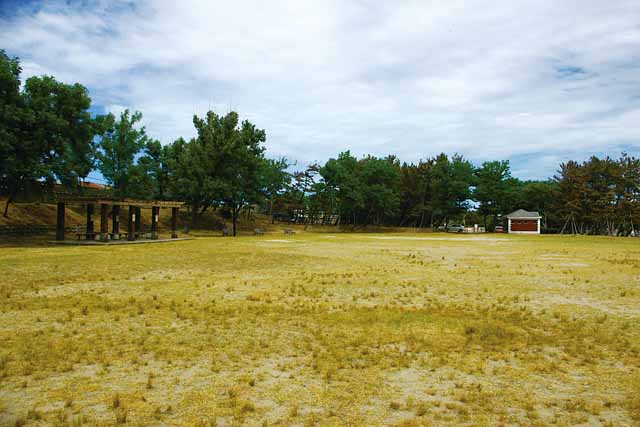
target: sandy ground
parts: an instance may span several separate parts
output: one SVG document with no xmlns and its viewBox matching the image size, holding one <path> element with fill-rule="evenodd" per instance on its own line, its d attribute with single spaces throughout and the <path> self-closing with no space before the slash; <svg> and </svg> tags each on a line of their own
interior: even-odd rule
<svg viewBox="0 0 640 427">
<path fill-rule="evenodd" d="M 107 247 L 1 247 L 0 256 L 0 426 L 32 425 L 287 426 L 419 426 L 423 425 L 640 426 L 640 245 L 632 239 L 543 236 L 494 236 L 343 234 L 300 233 L 285 240 L 272 235 L 236 238 L 207 238 L 162 244 Z"/>
</svg>

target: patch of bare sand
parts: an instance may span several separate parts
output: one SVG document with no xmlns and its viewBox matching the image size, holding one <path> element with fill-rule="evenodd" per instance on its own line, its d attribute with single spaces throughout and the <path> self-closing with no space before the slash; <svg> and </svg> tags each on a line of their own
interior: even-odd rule
<svg viewBox="0 0 640 427">
<path fill-rule="evenodd" d="M 543 306 L 564 305 L 574 305 L 588 308 L 613 315 L 627 317 L 640 317 L 640 308 L 634 307 L 610 304 L 599 300 L 596 300 L 582 296 L 569 296 L 557 294 L 539 293 L 532 300 L 536 304 Z"/>
</svg>

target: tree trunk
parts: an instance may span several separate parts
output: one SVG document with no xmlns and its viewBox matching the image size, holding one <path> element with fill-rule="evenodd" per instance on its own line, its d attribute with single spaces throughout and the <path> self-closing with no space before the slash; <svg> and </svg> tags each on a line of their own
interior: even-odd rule
<svg viewBox="0 0 640 427">
<path fill-rule="evenodd" d="M 5 204 L 4 212 L 3 216 L 8 219 L 8 210 L 10 203 L 12 203 L 17 195 L 17 189 L 13 188 L 10 193 Z"/>
<path fill-rule="evenodd" d="M 193 204 L 191 207 L 191 222 L 190 226 L 191 228 L 195 228 L 197 224 L 198 216 L 198 210 L 199 208 L 197 204 Z"/>
<path fill-rule="evenodd" d="M 8 211 L 9 205 L 11 202 L 11 198 L 9 197 L 6 202 L 5 205 L 3 216 L 6 218 L 8 218 Z"/>
<path fill-rule="evenodd" d="M 269 215 L 271 218 L 271 224 L 274 224 L 273 209 L 273 193 L 270 198 L 270 202 Z"/>
<path fill-rule="evenodd" d="M 232 208 L 232 232 L 234 237 L 236 236 L 237 230 L 237 224 L 238 210 L 235 204 L 234 204 Z"/>
</svg>

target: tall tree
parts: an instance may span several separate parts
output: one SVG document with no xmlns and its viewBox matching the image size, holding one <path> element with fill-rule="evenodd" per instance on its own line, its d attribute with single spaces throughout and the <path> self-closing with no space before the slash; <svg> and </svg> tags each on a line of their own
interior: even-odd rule
<svg viewBox="0 0 640 427">
<path fill-rule="evenodd" d="M 148 171 L 145 164 L 139 164 L 138 158 L 149 144 L 160 144 L 149 139 L 143 126 L 139 126 L 142 116 L 141 112 L 134 112 L 132 115 L 128 109 L 121 113 L 120 118 L 116 121 L 114 116 L 110 113 L 104 120 L 104 126 L 106 130 L 99 143 L 96 156 L 98 168 L 106 180 L 112 187 L 114 195 L 118 197 L 136 197 L 140 198 L 153 196 L 149 192 L 150 181 L 147 175 Z"/>
<path fill-rule="evenodd" d="M 351 224 L 355 226 L 357 217 L 364 205 L 364 196 L 361 191 L 361 177 L 358 171 L 358 160 L 348 151 L 339 154 L 337 159 L 329 159 L 324 166 L 320 168 L 320 174 L 324 183 L 324 191 L 335 193 L 335 198 L 339 207 L 341 217 L 347 219 Z"/>
<path fill-rule="evenodd" d="M 483 163 L 481 167 L 476 169 L 475 174 L 475 186 L 474 197 L 477 202 L 479 202 L 478 211 L 482 215 L 485 227 L 487 227 L 487 216 L 492 217 L 492 227 L 496 224 L 498 215 L 511 211 L 514 207 L 520 186 L 520 182 L 511 176 L 509 161 L 489 161 Z"/>
<path fill-rule="evenodd" d="M 561 231 L 563 233 L 568 226 L 574 234 L 578 233 L 583 215 L 585 202 L 584 195 L 586 191 L 586 182 L 584 177 L 584 173 L 577 161 L 569 161 L 561 164 L 558 173 L 554 178 L 558 188 L 555 208 L 564 222 Z"/>
<path fill-rule="evenodd" d="M 269 209 L 268 210 L 272 223 L 274 222 L 273 213 L 274 200 L 278 196 L 286 189 L 291 180 L 291 174 L 286 171 L 290 164 L 286 158 L 283 157 L 278 159 L 265 159 L 262 165 L 262 190 L 266 199 L 268 200 Z"/>
<path fill-rule="evenodd" d="M 212 173 L 216 170 L 215 161 L 206 151 L 206 147 L 196 139 L 192 139 L 188 142 L 179 137 L 168 149 L 167 155 L 168 173 L 168 187 L 173 197 L 187 202 L 191 213 L 191 227 L 195 227 L 200 215 L 214 203 L 216 195 L 215 191 L 217 187 L 216 178 Z"/>
<path fill-rule="evenodd" d="M 637 233 L 640 228 L 640 160 L 623 152 L 618 162 L 620 167 L 620 178 L 618 190 L 618 208 L 619 220 L 622 224 L 623 233 Z"/>
<path fill-rule="evenodd" d="M 363 199 L 363 211 L 364 217 L 362 220 L 364 224 L 382 225 L 386 220 L 394 217 L 398 210 L 400 201 L 399 194 L 400 173 L 399 169 L 399 165 L 396 158 L 392 156 L 385 158 L 378 158 L 374 156 L 368 156 L 359 161 L 359 166 L 358 171 L 360 187 L 358 190 L 362 195 Z"/>
<path fill-rule="evenodd" d="M 143 153 L 138 160 L 138 165 L 145 175 L 145 190 L 155 199 L 163 200 L 168 197 L 169 177 L 169 160 L 170 146 L 164 146 L 157 140 L 149 139 L 144 148 Z"/>
<path fill-rule="evenodd" d="M 430 199 L 432 194 L 431 187 L 432 183 L 431 170 L 433 163 L 432 158 L 425 161 L 420 161 L 417 165 L 405 163 L 400 167 L 400 182 L 399 186 L 400 196 L 400 203 L 398 225 L 402 226 L 413 220 L 413 226 L 422 228 L 424 224 L 425 216 L 430 210 Z"/>
<path fill-rule="evenodd" d="M 433 193 L 431 211 L 432 215 L 431 224 L 433 228 L 435 219 L 441 219 L 446 223 L 452 218 L 466 211 L 469 207 L 472 195 L 471 186 L 474 180 L 473 173 L 474 169 L 472 164 L 460 155 L 456 154 L 450 160 L 447 155 L 443 153 L 436 157 L 432 170 L 432 185 Z"/>
<path fill-rule="evenodd" d="M 0 50 L 0 185 L 7 194 L 7 199 L 4 210 L 4 216 L 8 217 L 8 208 L 26 181 L 36 179 L 44 174 L 43 166 L 40 161 L 41 151 L 27 136 L 28 120 L 28 112 L 22 95 L 20 91 L 20 80 L 21 68 L 18 58 L 10 58 L 4 50 Z"/>
<path fill-rule="evenodd" d="M 97 120 L 92 117 L 89 111 L 91 101 L 85 88 L 79 84 L 66 84 L 58 82 L 52 76 L 31 77 L 24 83 L 24 88 L 20 91 L 20 66 L 17 58 L 9 58 L 4 51 L 0 51 L 0 88 L 2 99 L 0 109 L 0 158 L 0 179 L 8 195 L 5 211 L 6 217 L 8 205 L 24 187 L 26 183 L 43 179 L 50 184 L 59 183 L 71 190 L 77 190 L 79 182 L 90 173 L 94 165 L 94 136 L 102 131 Z"/>
<path fill-rule="evenodd" d="M 237 232 L 237 221 L 239 213 L 245 206 L 259 201 L 262 181 L 261 171 L 264 160 L 264 143 L 266 139 L 266 133 L 248 121 L 243 121 L 240 125 L 237 112 L 231 112 L 225 116 L 220 116 L 210 110 L 204 119 L 194 116 L 194 125 L 199 136 L 187 144 L 182 143 L 178 153 L 179 164 L 192 166 L 191 170 L 183 167 L 176 171 L 175 179 L 186 184 L 190 182 L 198 184 L 197 189 L 189 195 L 193 214 L 192 221 L 203 211 L 213 204 L 220 204 L 231 211 L 234 237 Z"/>
<path fill-rule="evenodd" d="M 31 138 L 43 149 L 43 161 L 47 169 L 45 177 L 49 182 L 57 181 L 68 188 L 77 188 L 80 179 L 85 179 L 94 167 L 94 136 L 101 131 L 89 111 L 91 101 L 86 88 L 78 83 L 71 85 L 58 82 L 50 76 L 28 78 L 25 84 L 24 93 L 25 100 L 33 118 Z"/>
</svg>

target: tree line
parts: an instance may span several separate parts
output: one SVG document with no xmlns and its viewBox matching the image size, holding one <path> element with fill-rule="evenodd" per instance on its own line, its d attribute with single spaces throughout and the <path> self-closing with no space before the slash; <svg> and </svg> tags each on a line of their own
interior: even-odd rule
<svg viewBox="0 0 640 427">
<path fill-rule="evenodd" d="M 61 186 L 67 191 L 80 193 L 85 190 L 80 184 L 93 171 L 98 170 L 107 182 L 111 196 L 125 198 L 180 200 L 187 203 L 193 227 L 207 209 L 218 209 L 232 222 L 234 235 L 239 213 L 256 207 L 272 217 L 287 219 L 295 212 L 302 212 L 305 223 L 319 223 L 321 218 L 339 217 L 342 225 L 433 227 L 453 222 L 476 223 L 492 229 L 501 223 L 503 215 L 519 208 L 541 212 L 544 231 L 555 232 L 624 235 L 632 232 L 640 221 L 640 160 L 624 153 L 617 159 L 593 157 L 581 163 L 570 161 L 560 164 L 557 175 L 547 180 L 522 181 L 512 176 L 509 161 L 488 161 L 476 166 L 462 156 L 442 154 L 413 163 L 403 162 L 394 155 L 357 157 L 345 151 L 321 164 L 316 162 L 299 171 L 285 158 L 267 158 L 265 148 L 266 132 L 247 120 L 241 122 L 236 112 L 220 115 L 210 111 L 203 117 L 193 116 L 196 137 L 163 144 L 148 135 L 141 124 L 142 113 L 126 110 L 117 116 L 92 114 L 88 90 L 81 85 L 61 83 L 51 76 L 30 77 L 22 85 L 20 62 L 0 50 L 0 188 L 7 198 L 5 210 L 18 194 L 34 182 L 47 186 Z"/>
</svg>

